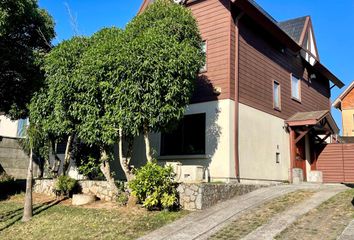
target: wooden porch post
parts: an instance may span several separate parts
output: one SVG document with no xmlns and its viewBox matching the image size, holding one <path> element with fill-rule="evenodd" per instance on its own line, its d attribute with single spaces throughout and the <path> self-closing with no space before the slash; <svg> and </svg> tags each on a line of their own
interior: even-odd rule
<svg viewBox="0 0 354 240">
<path fill-rule="evenodd" d="M 293 181 L 293 169 L 295 164 L 296 154 L 296 145 L 295 141 L 296 137 L 295 131 L 291 128 L 290 129 L 290 177 L 289 182 L 292 183 Z"/>
</svg>

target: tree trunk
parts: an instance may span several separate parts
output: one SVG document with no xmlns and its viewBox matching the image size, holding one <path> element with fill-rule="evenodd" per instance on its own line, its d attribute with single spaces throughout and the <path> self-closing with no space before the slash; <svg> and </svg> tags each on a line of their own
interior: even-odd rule
<svg viewBox="0 0 354 240">
<path fill-rule="evenodd" d="M 130 169 L 129 164 L 129 157 L 128 155 L 125 159 L 123 156 L 123 136 L 121 128 L 119 131 L 119 141 L 118 145 L 119 151 L 119 158 L 120 164 L 123 170 L 125 175 L 128 182 L 133 179 L 133 175 Z"/>
<path fill-rule="evenodd" d="M 117 192 L 118 194 L 118 189 L 116 185 L 113 177 L 112 177 L 109 163 L 107 153 L 104 149 L 101 154 L 101 162 L 100 169 L 105 177 L 107 181 L 110 185 L 113 191 Z"/>
<path fill-rule="evenodd" d="M 31 147 L 30 151 L 29 162 L 27 175 L 26 184 L 26 190 L 24 207 L 24 211 L 22 221 L 25 222 L 29 221 L 32 218 L 33 212 L 32 191 L 33 171 L 33 152 Z"/>
<path fill-rule="evenodd" d="M 149 133 L 147 127 L 144 127 L 144 138 L 145 144 L 146 154 L 146 158 L 148 162 L 151 162 L 152 161 L 151 150 L 149 138 Z"/>
<path fill-rule="evenodd" d="M 66 147 L 64 160 L 63 169 L 63 175 L 66 175 L 70 164 L 71 157 L 71 153 L 72 145 L 74 137 L 74 134 L 71 134 L 68 138 Z"/>
</svg>

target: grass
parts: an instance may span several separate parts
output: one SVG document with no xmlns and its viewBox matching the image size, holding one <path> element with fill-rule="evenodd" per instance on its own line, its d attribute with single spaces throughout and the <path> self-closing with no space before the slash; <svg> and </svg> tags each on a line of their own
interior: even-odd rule
<svg viewBox="0 0 354 240">
<path fill-rule="evenodd" d="M 119 240 L 134 239 L 175 220 L 187 214 L 187 211 L 175 212 L 149 212 L 143 209 L 137 208 L 132 209 L 115 207 L 114 209 L 97 209 L 70 206 L 55 202 L 48 202 L 35 205 L 35 215 L 32 220 L 26 223 L 22 223 L 21 220 L 23 209 L 22 207 L 23 195 L 19 195 L 12 199 L 0 202 L 0 239 L 24 239 L 28 240 L 37 239 L 88 239 L 115 239 Z"/>
<path fill-rule="evenodd" d="M 336 239 L 350 222 L 354 219 L 354 209 L 353 205 L 354 201 L 354 189 L 351 189 L 338 194 L 303 216 L 277 236 L 276 239 L 280 240 L 304 239 L 319 240 Z"/>
<path fill-rule="evenodd" d="M 302 190 L 287 194 L 283 196 L 270 201 L 265 204 L 258 207 L 245 213 L 240 217 L 229 225 L 220 231 L 209 238 L 209 239 L 214 240 L 223 240 L 240 239 L 244 237 L 256 229 L 269 221 L 273 217 L 277 214 L 284 211 L 295 204 L 297 204 L 311 197 L 315 193 L 312 191 L 308 191 Z"/>
</svg>

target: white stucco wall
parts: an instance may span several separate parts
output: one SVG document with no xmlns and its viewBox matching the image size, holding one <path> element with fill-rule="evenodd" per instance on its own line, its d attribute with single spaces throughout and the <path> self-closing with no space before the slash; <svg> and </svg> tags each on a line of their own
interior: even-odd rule
<svg viewBox="0 0 354 240">
<path fill-rule="evenodd" d="M 284 120 L 240 103 L 239 106 L 239 151 L 240 173 L 240 178 L 245 179 L 285 181 L 289 179 L 290 161 L 289 135 L 284 128 Z M 276 164 L 276 156 L 277 150 L 280 154 L 280 162 Z"/>
<path fill-rule="evenodd" d="M 0 117 L 0 136 L 9 137 L 13 137 L 11 138 L 17 137 L 17 135 L 18 121 L 13 121 L 6 117 L 2 115 Z"/>
<path fill-rule="evenodd" d="M 234 139 L 235 135 L 234 120 L 234 115 L 235 103 L 231 100 L 220 100 L 194 104 L 192 104 L 186 108 L 185 115 L 204 113 L 206 114 L 206 155 L 190 156 L 160 156 L 160 145 L 161 133 L 150 134 L 151 146 L 156 152 L 156 156 L 161 164 L 168 162 L 179 162 L 185 165 L 199 165 L 203 166 L 212 181 L 217 180 L 228 181 L 235 178 L 234 149 Z M 145 146 L 142 138 L 140 137 L 135 142 L 132 163 L 135 167 L 139 167 L 145 160 Z"/>
</svg>

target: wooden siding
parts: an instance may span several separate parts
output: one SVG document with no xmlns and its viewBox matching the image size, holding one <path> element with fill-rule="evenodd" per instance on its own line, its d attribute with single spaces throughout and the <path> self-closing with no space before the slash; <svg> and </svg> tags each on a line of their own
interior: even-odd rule
<svg viewBox="0 0 354 240">
<path fill-rule="evenodd" d="M 354 109 L 354 89 L 352 89 L 343 99 L 341 103 L 342 110 L 350 109 Z"/>
<path fill-rule="evenodd" d="M 284 119 L 288 118 L 297 112 L 324 110 L 330 109 L 329 101 L 330 95 L 329 84 L 329 80 L 319 79 L 308 81 L 308 73 L 301 58 L 293 55 L 292 53 L 286 50 L 282 51 L 282 47 L 264 31 L 262 30 L 247 17 L 243 17 L 239 24 L 240 37 L 239 44 L 239 102 Z M 301 84 L 301 102 L 291 99 L 291 73 L 302 79 Z M 274 81 L 280 82 L 281 90 L 281 111 L 273 109 L 273 90 L 272 85 Z"/>
<path fill-rule="evenodd" d="M 334 183 L 349 182 L 354 183 L 354 144 L 327 144 L 320 153 L 317 160 L 316 167 L 317 165 L 317 170 L 322 171 L 323 175 L 323 181 L 326 183 Z"/>
<path fill-rule="evenodd" d="M 205 1 L 198 1 L 188 5 L 197 21 L 202 37 L 207 43 L 207 71 L 203 72 L 197 82 L 195 93 L 193 98 L 193 102 L 209 101 L 219 99 L 229 99 L 234 93 L 231 89 L 230 84 L 234 84 L 234 77 L 231 81 L 231 75 L 235 76 L 234 69 L 230 70 L 231 62 L 231 55 L 230 50 L 232 41 L 230 37 L 234 37 L 234 31 L 231 31 L 232 25 L 233 24 L 230 11 L 230 1 L 226 0 L 209 0 Z M 221 88 L 221 94 L 217 97 L 212 90 L 215 88 Z"/>
</svg>

